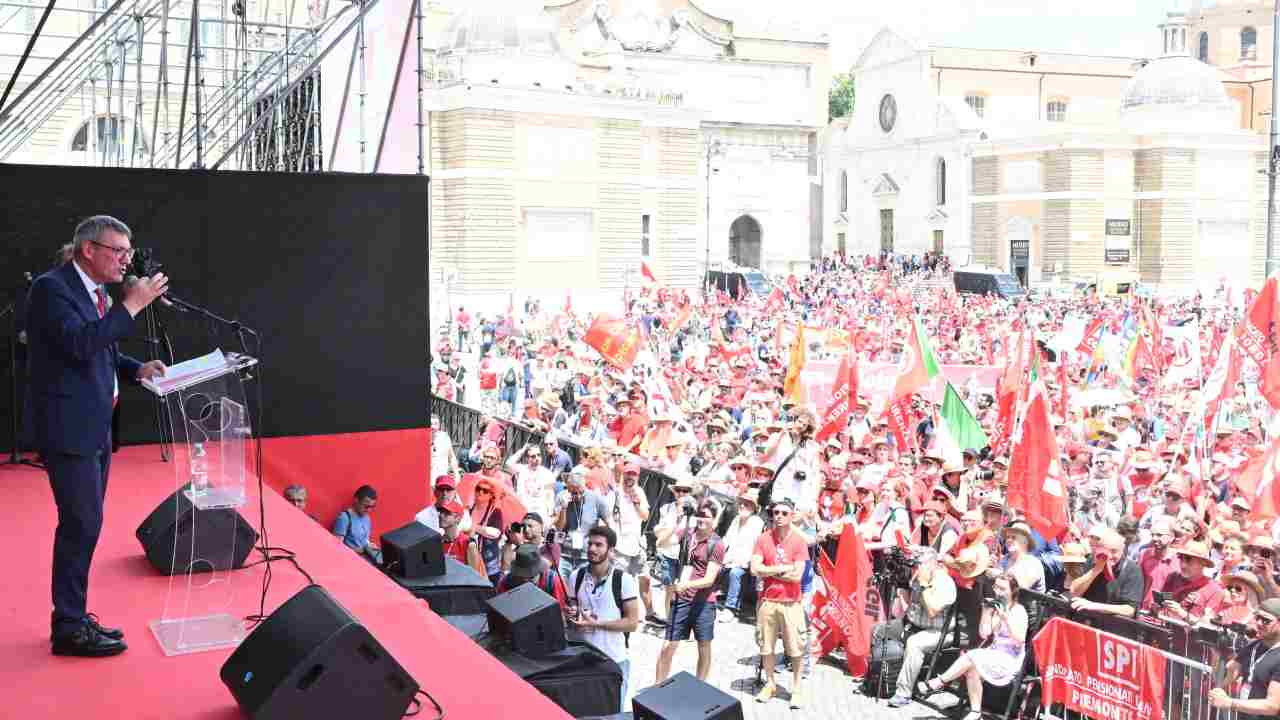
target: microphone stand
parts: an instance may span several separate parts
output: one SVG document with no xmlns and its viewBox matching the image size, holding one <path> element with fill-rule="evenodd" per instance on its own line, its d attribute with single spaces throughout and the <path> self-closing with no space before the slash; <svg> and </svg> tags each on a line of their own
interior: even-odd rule
<svg viewBox="0 0 1280 720">
<path fill-rule="evenodd" d="M 23 457 L 20 450 L 21 440 L 22 409 L 26 403 L 20 403 L 18 395 L 19 385 L 18 346 L 19 340 L 17 302 L 16 298 L 0 309 L 0 318 L 10 315 L 10 331 L 7 339 L 9 360 L 8 365 L 10 384 L 11 411 L 10 424 L 10 435 L 11 447 L 8 459 L 0 464 L 0 466 L 26 466 L 41 469 L 45 467 L 41 462 Z M 31 274 L 25 274 L 27 286 L 31 284 Z M 20 291 L 15 289 L 15 294 Z"/>
<path fill-rule="evenodd" d="M 248 355 L 244 334 L 252 335 L 255 340 L 255 347 L 260 341 L 260 335 L 251 328 L 238 321 L 225 318 L 205 308 L 183 300 L 166 292 L 159 300 L 166 301 L 180 311 L 187 311 L 194 312 L 212 321 L 222 324 L 235 332 L 241 343 L 243 349 Z"/>
</svg>

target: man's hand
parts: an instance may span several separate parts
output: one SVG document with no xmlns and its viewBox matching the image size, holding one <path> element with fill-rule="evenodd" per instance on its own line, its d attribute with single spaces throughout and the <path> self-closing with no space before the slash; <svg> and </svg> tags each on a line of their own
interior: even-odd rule
<svg viewBox="0 0 1280 720">
<path fill-rule="evenodd" d="M 1219 709 L 1228 707 L 1231 703 L 1231 698 L 1226 691 L 1221 688 L 1214 688 L 1209 693 L 1209 701 L 1212 706 Z"/>
<path fill-rule="evenodd" d="M 150 277 L 142 278 L 132 283 L 126 283 L 122 303 L 126 310 L 134 317 L 168 290 L 168 277 L 163 273 L 158 273 Z"/>
<path fill-rule="evenodd" d="M 141 365 L 135 378 L 139 381 L 159 377 L 164 375 L 167 369 L 166 365 L 159 359 L 149 361 Z"/>
<path fill-rule="evenodd" d="M 1071 599 L 1070 604 L 1072 609 L 1076 611 L 1085 611 L 1094 609 L 1094 603 L 1084 598 L 1078 597 Z"/>
</svg>

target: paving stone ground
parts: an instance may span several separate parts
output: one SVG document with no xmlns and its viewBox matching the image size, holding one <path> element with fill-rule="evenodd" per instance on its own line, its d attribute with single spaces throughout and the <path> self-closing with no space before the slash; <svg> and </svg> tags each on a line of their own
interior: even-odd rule
<svg viewBox="0 0 1280 720">
<path fill-rule="evenodd" d="M 794 720 L 804 718 L 913 720 L 917 718 L 941 718 L 940 713 L 916 703 L 900 709 L 890 708 L 884 700 L 876 700 L 858 693 L 841 660 L 815 662 L 805 683 L 806 703 L 801 710 L 790 710 L 788 702 L 792 676 L 790 670 L 782 669 L 777 672 L 778 695 L 768 703 L 755 703 L 758 652 L 754 625 L 736 622 L 716 623 L 711 670 L 707 682 L 741 700 L 744 720 Z M 631 685 L 628 701 L 637 692 L 653 684 L 657 658 L 663 642 L 661 628 L 646 626 L 644 632 L 633 633 L 631 640 Z M 672 664 L 672 674 L 682 671 L 696 673 L 697 648 L 693 640 L 680 645 Z"/>
</svg>

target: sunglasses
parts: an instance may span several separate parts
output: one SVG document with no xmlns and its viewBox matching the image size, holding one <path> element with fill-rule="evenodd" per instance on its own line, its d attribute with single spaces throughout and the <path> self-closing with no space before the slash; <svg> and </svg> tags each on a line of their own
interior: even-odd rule
<svg viewBox="0 0 1280 720">
<path fill-rule="evenodd" d="M 1242 593 L 1246 590 L 1243 586 L 1237 585 L 1232 585 L 1227 587 L 1227 591 L 1234 593 L 1238 592 Z"/>
<path fill-rule="evenodd" d="M 688 494 L 691 490 L 680 488 L 673 488 L 672 491 L 675 494 Z"/>
<path fill-rule="evenodd" d="M 485 494 L 487 495 L 492 494 L 492 491 L 486 488 L 477 488 L 475 491 L 476 494 Z"/>
<path fill-rule="evenodd" d="M 1276 619 L 1272 617 L 1259 615 L 1255 615 L 1254 618 L 1255 622 L 1261 626 L 1266 627 L 1274 623 Z"/>
<path fill-rule="evenodd" d="M 789 516 L 792 512 L 788 510 L 775 510 L 770 513 L 776 517 L 782 517 Z"/>
</svg>

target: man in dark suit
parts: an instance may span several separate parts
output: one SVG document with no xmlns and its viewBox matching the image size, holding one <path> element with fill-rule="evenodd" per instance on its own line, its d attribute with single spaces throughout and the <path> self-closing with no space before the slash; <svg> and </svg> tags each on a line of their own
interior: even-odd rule
<svg viewBox="0 0 1280 720">
<path fill-rule="evenodd" d="M 86 608 L 89 568 L 103 522 L 103 503 L 111 459 L 111 418 L 121 381 L 134 382 L 163 375 L 166 367 L 159 361 L 143 363 L 119 352 L 117 342 L 131 332 L 134 317 L 167 290 L 167 278 L 161 273 L 125 286 L 123 300 L 113 307 L 105 290 L 106 283 L 121 282 L 132 257 L 130 229 L 117 219 L 99 215 L 84 220 L 75 228 L 73 259 L 34 280 L 28 297 L 27 316 L 29 388 L 33 438 L 45 461 L 59 515 L 54 539 L 52 585 L 52 650 L 54 654 L 98 657 L 118 654 L 126 649 L 121 630 L 102 626 Z"/>
</svg>

